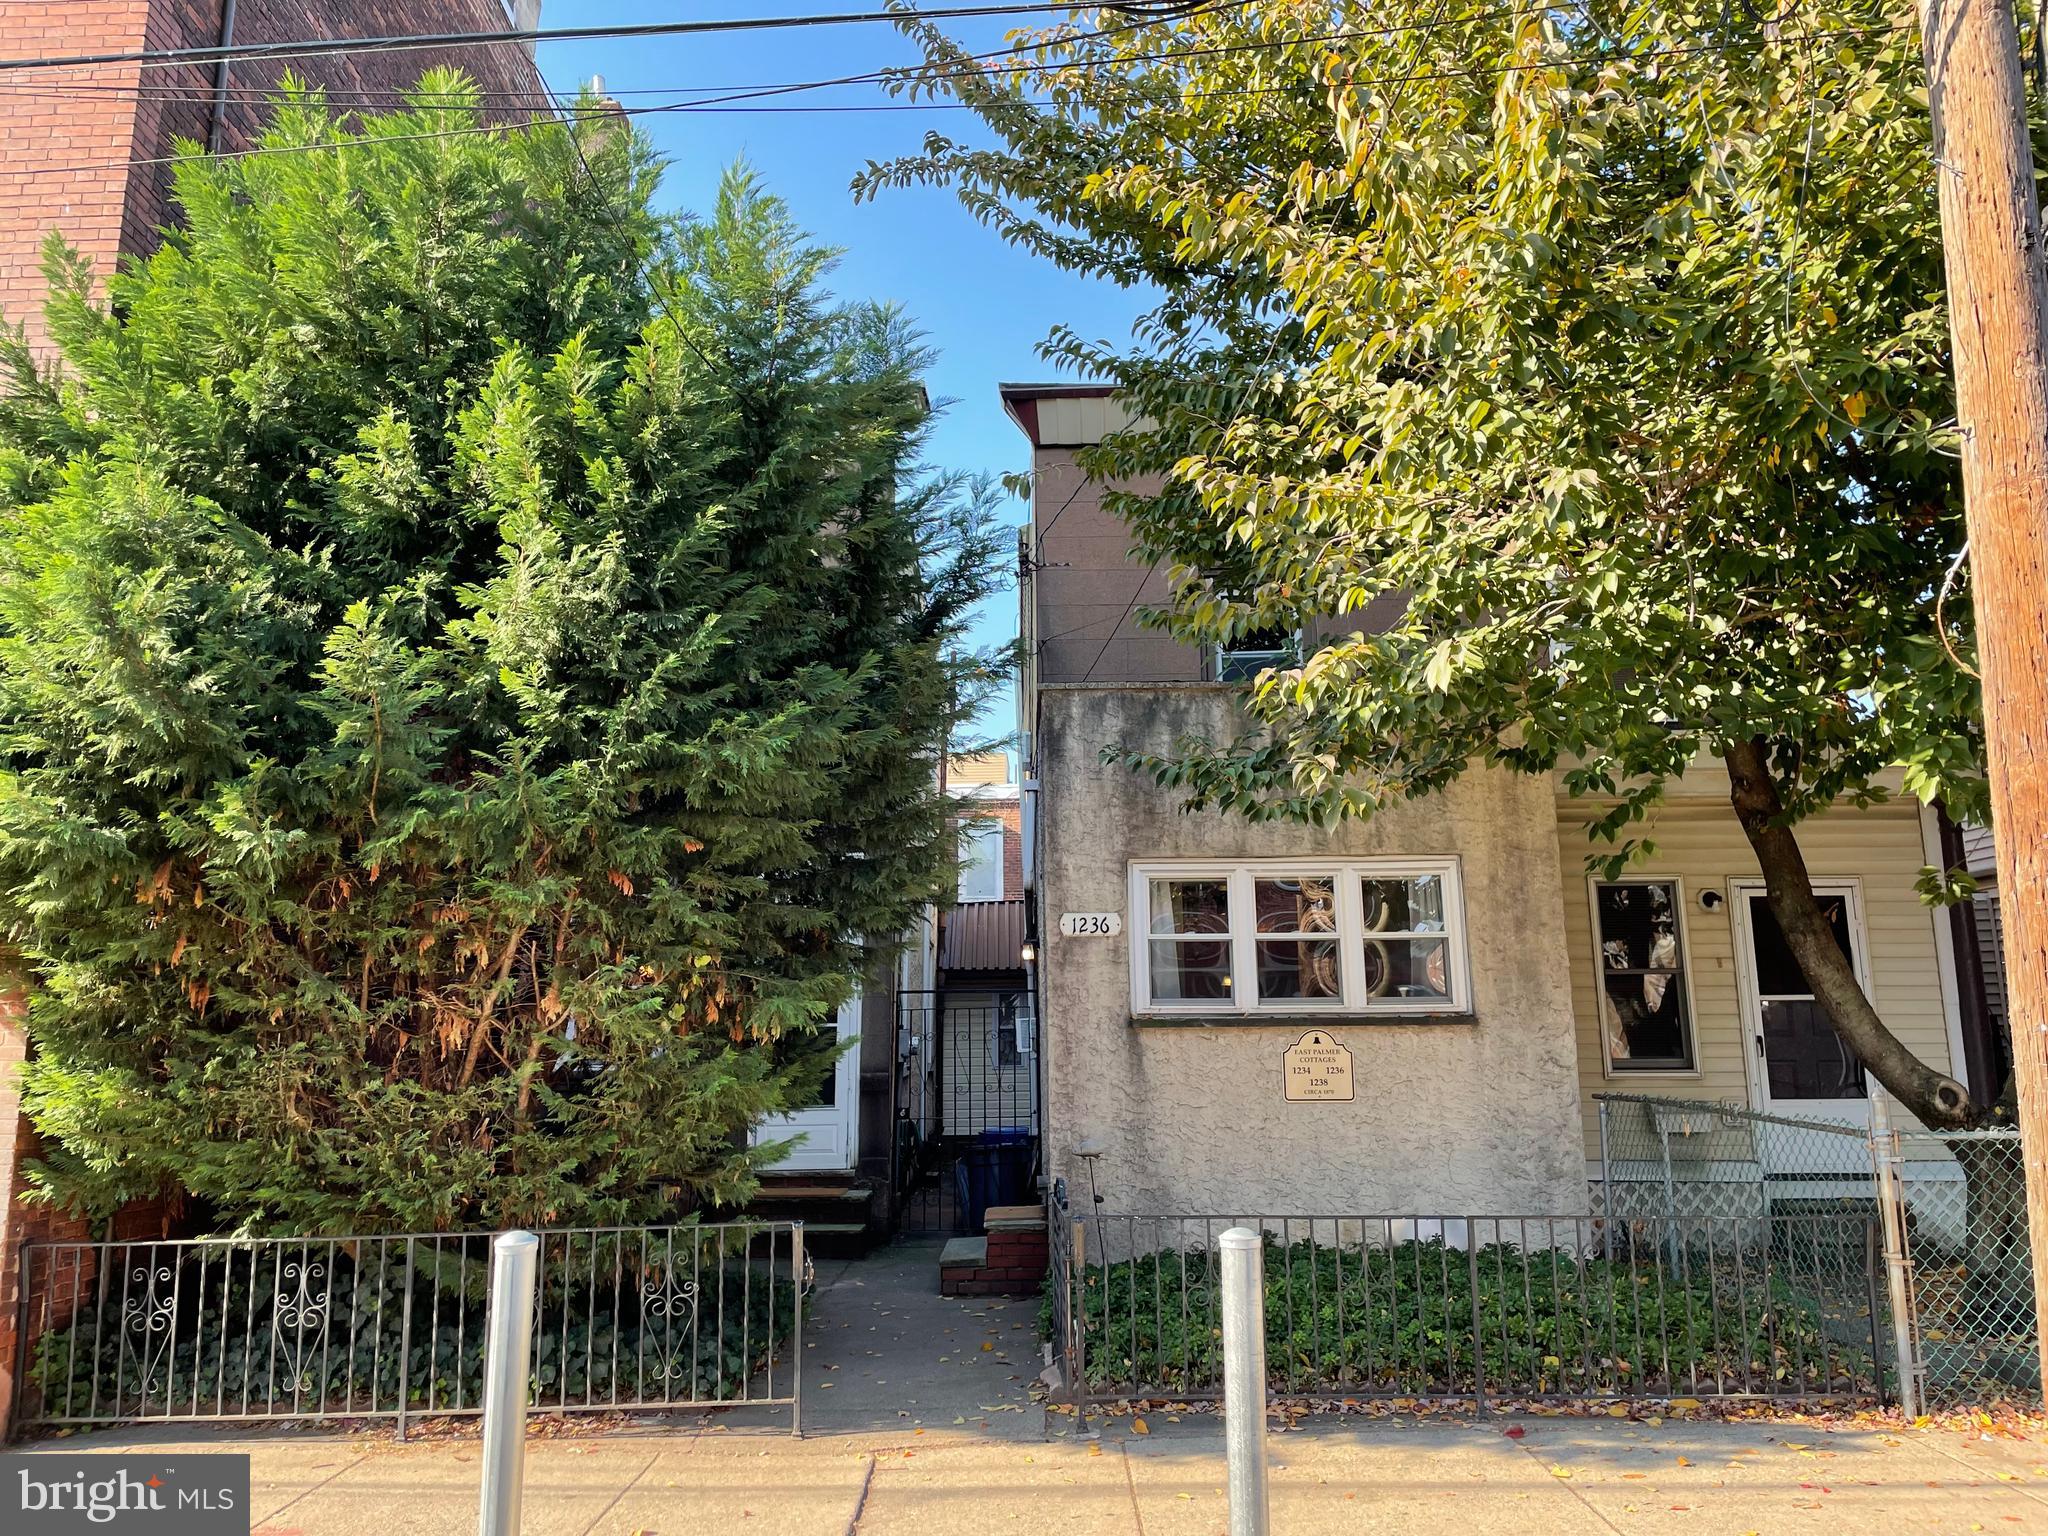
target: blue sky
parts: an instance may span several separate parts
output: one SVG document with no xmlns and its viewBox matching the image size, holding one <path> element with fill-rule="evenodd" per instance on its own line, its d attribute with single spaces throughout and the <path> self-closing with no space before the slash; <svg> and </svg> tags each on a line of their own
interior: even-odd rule
<svg viewBox="0 0 2048 1536">
<path fill-rule="evenodd" d="M 1005 242 L 974 221 L 947 190 L 891 191 L 857 207 L 848 185 L 867 162 L 914 152 L 930 130 L 981 143 L 988 137 L 970 112 L 942 111 L 845 113 L 695 112 L 641 116 L 638 122 L 670 162 L 660 198 L 667 207 L 707 208 L 724 169 L 743 156 L 818 238 L 845 251 L 833 287 L 846 297 L 897 300 L 926 333 L 938 356 L 930 380 L 934 397 L 952 401 L 932 440 L 931 459 L 938 466 L 999 474 L 1029 467 L 1027 442 L 999 406 L 999 381 L 1057 377 L 1034 351 L 1054 323 L 1070 323 L 1085 334 L 1125 339 L 1139 299 L 1109 284 L 1067 273 Z M 543 44 L 538 59 L 551 88 L 571 93 L 596 73 L 628 107 L 673 99 L 662 94 L 700 87 L 741 87 L 838 76 L 914 61 L 913 46 L 891 27 L 871 24 L 766 32 Z M 788 14 L 813 7 L 796 0 L 710 0 L 687 11 L 642 0 L 551 0 L 543 8 L 543 26 L 601 26 L 680 17 Z M 1015 633 L 1015 593 L 1008 589 L 986 605 L 976 631 L 981 642 L 1007 640 Z M 873 85 L 788 96 L 772 105 L 854 105 L 888 101 Z M 1004 22 L 953 23 L 953 34 L 978 51 L 1003 45 Z M 1010 729 L 1007 698 L 991 712 L 995 729 Z M 1023 503 L 1011 499 L 1003 515 L 1021 523 Z"/>
</svg>

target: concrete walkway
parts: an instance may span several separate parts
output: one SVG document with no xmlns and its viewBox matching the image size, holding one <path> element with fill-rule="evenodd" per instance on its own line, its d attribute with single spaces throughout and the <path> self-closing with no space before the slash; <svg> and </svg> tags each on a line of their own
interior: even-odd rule
<svg viewBox="0 0 2048 1536">
<path fill-rule="evenodd" d="M 790 1437 L 786 1408 L 650 1420 L 608 1434 L 539 1436 L 529 1445 L 525 1529 L 529 1536 L 982 1536 L 1009 1531 L 1142 1536 L 1216 1536 L 1225 1529 L 1221 1424 L 1212 1416 L 1148 1414 L 1142 1434 L 1131 1420 L 1048 1418 L 1027 1396 L 1040 1365 L 1035 1302 L 938 1298 L 935 1245 L 904 1245 L 862 1262 L 820 1265 L 815 1329 L 807 1329 L 805 1439 Z M 1458 1420 L 1315 1418 L 1271 1436 L 1273 1530 L 1284 1536 L 1355 1533 L 1533 1536 L 1684 1531 L 1716 1536 L 1842 1533 L 2048 1531 L 2048 1444 L 1940 1431 L 1835 1430 L 1762 1422 L 1726 1423 L 1546 1418 Z M 473 1422 L 456 1437 L 394 1445 L 387 1430 L 213 1435 L 168 1425 L 43 1441 L 22 1449 L 53 1456 L 125 1448 L 246 1451 L 253 1457 L 253 1529 L 263 1536 L 462 1536 L 475 1529 L 479 1454 Z"/>
<path fill-rule="evenodd" d="M 809 1305 L 817 1322 L 807 1328 L 803 1419 L 806 1435 L 896 1432 L 907 1429 L 970 1431 L 1007 1441 L 1038 1441 L 1044 1437 L 1046 1415 L 1027 1390 L 1043 1368 L 1036 1299 L 947 1298 L 937 1295 L 939 1240 L 899 1243 L 862 1259 L 819 1263 L 817 1292 Z M 787 1410 L 747 1410 L 724 1418 L 732 1429 L 788 1426 Z"/>
</svg>

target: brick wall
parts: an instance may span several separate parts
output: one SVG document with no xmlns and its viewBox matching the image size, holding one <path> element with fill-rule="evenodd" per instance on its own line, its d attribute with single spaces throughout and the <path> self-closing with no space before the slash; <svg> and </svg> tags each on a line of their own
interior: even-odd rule
<svg viewBox="0 0 2048 1536">
<path fill-rule="evenodd" d="M 0 1443 L 4 1443 L 14 1397 L 14 1375 L 18 1354 L 20 1255 L 23 1242 L 85 1238 L 88 1234 L 83 1221 L 11 1199 L 0 1210 Z M 22 996 L 18 987 L 8 982 L 0 992 L 0 1189 L 15 1197 L 21 1189 L 20 1166 L 38 1153 L 35 1133 L 20 1113 L 19 1072 L 26 1053 L 21 1017 Z"/>
<path fill-rule="evenodd" d="M 0 169 L 0 316 L 41 338 L 39 246 L 50 229 L 59 229 L 104 272 L 121 251 L 147 252 L 174 211 L 167 206 L 168 166 L 130 163 L 168 156 L 178 138 L 209 139 L 216 67 L 195 64 L 145 68 L 133 65 L 17 74 L 0 81 L 0 139 L 9 149 Z M 412 50 L 318 56 L 290 61 L 236 61 L 231 67 L 224 144 L 246 145 L 264 117 L 263 95 L 287 69 L 328 90 L 337 108 L 384 108 L 428 67 L 452 62 L 468 71 L 496 100 L 496 115 L 523 119 L 544 104 L 538 72 L 523 46 L 496 44 L 435 52 Z M 0 57 L 216 46 L 220 39 L 223 0 L 11 0 L 0 7 Z M 503 29 L 509 24 L 501 0 L 238 0 L 234 41 L 245 43 Z"/>
<path fill-rule="evenodd" d="M 0 78 L 0 142 L 8 147 L 0 166 L 0 318 L 28 325 L 32 336 L 42 336 L 40 246 L 49 229 L 57 227 L 102 270 L 113 264 L 122 234 L 122 206 L 132 148 L 137 70 L 133 65 L 84 70 L 23 72 Z M 0 56 L 15 58 L 63 53 L 132 52 L 143 45 L 149 9 L 148 0 L 24 0 L 0 6 Z"/>
<path fill-rule="evenodd" d="M 223 144 L 230 149 L 247 145 L 260 130 L 265 114 L 264 97 L 287 71 L 326 90 L 335 108 L 377 110 L 396 106 L 398 93 L 412 86 L 427 68 L 452 64 L 467 71 L 484 91 L 507 99 L 498 115 L 524 119 L 545 101 L 538 72 L 524 47 L 500 44 L 434 51 L 402 50 L 323 55 L 293 60 L 238 60 L 230 64 Z M 510 24 L 502 0 L 237 0 L 233 42 L 245 44 L 282 42 L 315 37 L 369 37 L 502 30 Z M 206 98 L 194 103 L 144 100 L 137 109 L 137 157 L 164 156 L 179 135 L 205 143 L 211 122 L 215 69 L 211 64 L 154 72 L 185 79 L 184 92 Z M 150 48 L 205 47 L 219 42 L 222 0 L 154 0 L 150 16 Z M 137 166 L 128 185 L 123 249 L 146 250 L 171 212 L 166 206 L 167 167 Z"/>
</svg>

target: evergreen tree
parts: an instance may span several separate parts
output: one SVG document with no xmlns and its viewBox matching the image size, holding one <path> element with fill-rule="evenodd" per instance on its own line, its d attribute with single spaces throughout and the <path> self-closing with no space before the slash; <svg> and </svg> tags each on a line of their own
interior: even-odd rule
<svg viewBox="0 0 2048 1536">
<path fill-rule="evenodd" d="M 95 1211 L 141 1193 L 188 1190 L 232 1226 L 315 1231 L 635 1220 L 746 1194 L 761 1158 L 746 1129 L 816 1097 L 833 1050 L 819 1026 L 858 984 L 866 941 L 885 941 L 949 880 L 953 856 L 933 764 L 971 700 L 976 661 L 957 649 L 966 611 L 986 590 L 992 545 L 979 489 L 918 469 L 928 412 L 918 341 L 893 310 L 836 301 L 824 286 L 832 261 L 744 171 L 731 173 L 702 221 L 658 217 L 647 146 L 603 113 L 486 132 L 466 81 L 433 75 L 405 110 L 343 121 L 314 93 L 288 86 L 257 155 L 177 164 L 182 226 L 94 298 L 86 265 L 52 237 L 48 320 L 62 363 L 40 372 L 17 337 L 0 414 L 0 919 L 33 980 L 25 1102 L 49 1149 L 32 1175 L 51 1197 Z"/>
</svg>

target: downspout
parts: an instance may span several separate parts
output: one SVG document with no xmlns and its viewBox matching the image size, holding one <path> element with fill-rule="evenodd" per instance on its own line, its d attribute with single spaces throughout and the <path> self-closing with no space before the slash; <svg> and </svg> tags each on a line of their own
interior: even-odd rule
<svg viewBox="0 0 2048 1536">
<path fill-rule="evenodd" d="M 217 63 L 214 86 L 214 97 L 207 141 L 208 153 L 220 154 L 224 147 L 226 116 L 232 57 L 224 54 Z M 218 45 L 222 50 L 232 46 L 238 0 L 223 0 Z"/>
<path fill-rule="evenodd" d="M 2005 1086 L 1997 1061 L 2001 1054 L 1989 1011 L 1983 959 L 1976 926 L 1974 903 L 1966 899 L 1934 913 L 1935 921 L 1949 923 L 1949 949 L 1958 1001 L 1966 1081 L 1977 1104 L 1987 1108 L 1997 1102 Z M 1944 807 L 1930 807 L 1936 822 L 1936 849 L 1944 875 L 1969 866 L 1961 827 L 1948 816 Z"/>
</svg>

